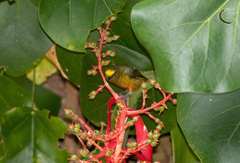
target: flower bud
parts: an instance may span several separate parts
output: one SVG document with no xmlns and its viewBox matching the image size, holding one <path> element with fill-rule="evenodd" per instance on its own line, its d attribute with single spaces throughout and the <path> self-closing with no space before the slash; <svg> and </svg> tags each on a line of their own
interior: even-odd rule
<svg viewBox="0 0 240 163">
<path fill-rule="evenodd" d="M 78 159 L 77 158 L 77 156 L 75 155 L 71 155 L 71 159 L 74 160 Z"/>
<path fill-rule="evenodd" d="M 112 21 L 115 21 L 117 19 L 117 15 L 114 15 L 110 17 L 111 22 Z"/>
<path fill-rule="evenodd" d="M 115 34 L 112 38 L 113 41 L 117 41 L 118 40 L 120 36 L 116 35 Z"/>
</svg>

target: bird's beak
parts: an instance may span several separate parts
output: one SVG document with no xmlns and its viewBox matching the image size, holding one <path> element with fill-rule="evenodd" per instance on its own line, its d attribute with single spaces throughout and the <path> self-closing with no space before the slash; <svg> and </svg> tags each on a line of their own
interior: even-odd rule
<svg viewBox="0 0 240 163">
<path fill-rule="evenodd" d="M 109 81 L 111 77 L 106 77 L 106 80 Z"/>
</svg>

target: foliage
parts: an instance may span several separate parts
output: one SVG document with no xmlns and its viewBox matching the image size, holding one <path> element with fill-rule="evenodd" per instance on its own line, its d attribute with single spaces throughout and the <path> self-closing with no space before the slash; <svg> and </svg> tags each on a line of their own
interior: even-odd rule
<svg viewBox="0 0 240 163">
<path fill-rule="evenodd" d="M 171 132 L 174 139 L 186 137 L 187 142 L 198 157 L 203 163 L 214 162 L 234 162 L 239 159 L 238 150 L 239 138 L 238 134 L 239 128 L 238 112 L 239 66 L 239 9 L 240 2 L 236 0 L 200 1 L 186 0 L 177 1 L 169 0 L 149 0 L 145 1 L 137 0 L 128 1 L 124 0 L 112 1 L 82 1 L 36 0 L 7 1 L 0 0 L 0 68 L 1 72 L 0 83 L 0 116 L 1 120 L 0 133 L 1 142 L 0 153 L 0 159 L 6 162 L 12 158 L 27 162 L 21 158 L 21 148 L 17 148 L 20 140 L 15 139 L 16 148 L 12 148 L 8 138 L 9 130 L 13 131 L 17 135 L 21 135 L 21 130 L 14 130 L 11 122 L 19 123 L 28 120 L 31 125 L 23 125 L 22 130 L 28 132 L 33 139 L 32 148 L 27 148 L 28 140 L 21 140 L 26 151 L 31 150 L 25 154 L 36 153 L 38 147 L 48 143 L 53 152 L 51 156 L 47 155 L 40 159 L 39 155 L 33 155 L 26 157 L 35 160 L 51 160 L 55 156 L 58 160 L 67 160 L 65 151 L 58 151 L 56 144 L 57 138 L 61 137 L 67 127 L 58 118 L 48 119 L 47 111 L 40 110 L 54 106 L 40 103 L 59 103 L 59 99 L 49 95 L 53 100 L 46 101 L 41 94 L 34 100 L 32 94 L 27 91 L 28 87 L 21 86 L 19 78 L 15 79 L 11 76 L 21 76 L 36 66 L 53 43 L 57 44 L 56 50 L 58 59 L 63 70 L 71 82 L 80 87 L 80 97 L 83 113 L 88 119 L 96 124 L 100 122 L 107 122 L 106 110 L 110 92 L 102 92 L 94 101 L 89 101 L 87 96 L 92 90 L 96 90 L 102 83 L 100 76 L 87 76 L 87 72 L 97 61 L 95 57 L 85 50 L 85 42 L 97 41 L 99 34 L 95 29 L 100 26 L 112 15 L 118 13 L 118 19 L 110 26 L 112 34 L 120 34 L 119 40 L 103 47 L 104 51 L 112 49 L 118 54 L 111 61 L 116 64 L 131 65 L 135 67 L 147 77 L 155 77 L 165 92 L 178 92 L 178 102 L 177 109 L 167 104 L 169 108 L 161 116 L 166 128 L 165 132 Z M 193 161 L 195 157 L 191 152 L 179 150 L 178 141 L 174 141 L 175 153 L 182 153 L 186 155 L 184 162 Z M 46 129 L 41 122 L 55 131 L 59 134 L 49 136 L 48 134 L 35 134 L 36 128 Z M 147 105 L 162 98 L 157 96 L 154 91 L 150 89 L 148 94 Z M 137 99 L 140 95 L 132 96 L 136 109 L 140 107 Z M 143 117 L 145 124 L 151 127 L 152 122 L 147 120 Z M 183 134 L 175 130 L 178 122 Z M 113 89 L 120 92 L 119 88 L 113 87 Z M 23 116 L 31 117 L 31 121 Z M 56 121 L 59 125 L 53 126 Z M 52 140 L 50 143 L 44 140 Z M 36 127 L 34 122 L 38 122 Z"/>
</svg>

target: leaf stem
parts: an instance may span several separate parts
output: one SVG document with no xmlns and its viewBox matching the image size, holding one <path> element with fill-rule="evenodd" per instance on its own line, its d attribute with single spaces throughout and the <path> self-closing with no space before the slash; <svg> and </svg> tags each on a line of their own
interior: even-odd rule
<svg viewBox="0 0 240 163">
<path fill-rule="evenodd" d="M 36 66 L 34 66 L 33 71 L 33 78 L 32 83 L 33 81 L 32 88 L 32 102 L 31 100 L 32 104 L 32 108 L 34 108 L 35 98 L 35 75 L 36 71 L 35 73 Z"/>
</svg>

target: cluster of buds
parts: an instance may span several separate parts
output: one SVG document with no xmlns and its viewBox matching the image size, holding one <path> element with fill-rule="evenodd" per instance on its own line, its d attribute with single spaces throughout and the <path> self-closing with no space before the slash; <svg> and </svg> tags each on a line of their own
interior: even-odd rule
<svg viewBox="0 0 240 163">
<path fill-rule="evenodd" d="M 164 126 L 162 121 L 159 121 L 161 120 L 157 118 L 155 121 L 158 125 L 157 124 L 156 128 L 152 133 L 152 131 L 148 133 L 148 138 L 149 138 L 147 142 L 147 143 L 152 145 L 150 146 L 154 146 L 153 147 L 157 145 L 157 142 L 161 134 L 160 133 L 160 132 Z"/>
<path fill-rule="evenodd" d="M 90 44 L 90 42 L 86 42 L 85 47 L 86 48 L 90 48 L 94 49 L 96 46 L 96 44 L 93 40 Z"/>
<path fill-rule="evenodd" d="M 97 73 L 97 72 L 94 68 L 93 70 L 89 70 L 87 71 L 87 75 L 91 75 L 95 76 Z"/>
<path fill-rule="evenodd" d="M 105 86 L 104 85 L 100 85 L 98 90 L 94 91 L 93 91 L 88 95 L 89 97 L 89 99 L 94 99 L 98 93 L 103 91 L 103 89 Z"/>
<path fill-rule="evenodd" d="M 109 43 L 113 41 L 117 41 L 118 40 L 120 36 L 118 35 L 113 35 L 111 38 L 110 33 L 108 30 L 106 33 L 106 36 L 104 36 L 104 41 L 107 41 Z"/>
<path fill-rule="evenodd" d="M 138 117 L 134 117 L 133 119 L 128 121 L 127 124 L 127 126 L 132 126 L 138 121 Z"/>
<path fill-rule="evenodd" d="M 115 57 L 116 56 L 116 52 L 112 50 L 107 50 L 106 53 L 102 53 L 101 55 L 104 59 L 106 56 Z"/>
<path fill-rule="evenodd" d="M 108 60 L 102 60 L 101 63 L 102 66 L 106 66 L 110 64 L 109 63 L 112 61 Z"/>
</svg>

